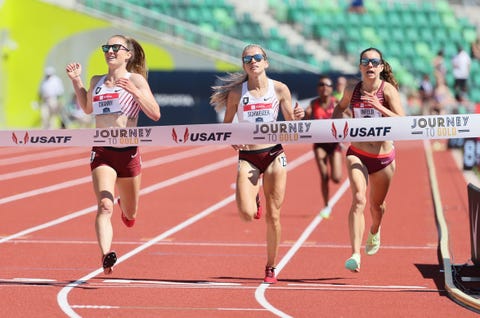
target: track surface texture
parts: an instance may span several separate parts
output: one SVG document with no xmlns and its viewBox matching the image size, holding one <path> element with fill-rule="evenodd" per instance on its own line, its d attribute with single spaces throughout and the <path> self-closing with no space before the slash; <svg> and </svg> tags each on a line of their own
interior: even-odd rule
<svg viewBox="0 0 480 318">
<path fill-rule="evenodd" d="M 282 236 L 277 268 L 278 284 L 262 285 L 266 255 L 264 218 L 247 223 L 238 216 L 234 199 L 234 185 L 237 163 L 236 153 L 230 146 L 180 147 L 142 147 L 143 170 L 140 209 L 135 227 L 129 229 L 122 224 L 117 204 L 113 215 L 114 237 L 113 247 L 119 258 L 112 275 L 104 276 L 94 229 L 96 207 L 88 163 L 90 148 L 3 148 L 0 154 L 0 208 L 2 219 L 0 226 L 0 304 L 3 317 L 364 317 L 475 317 L 476 313 L 451 297 L 446 289 L 442 258 L 439 246 L 440 234 L 432 191 L 432 182 L 427 153 L 431 143 L 419 141 L 395 142 L 397 154 L 397 170 L 387 200 L 387 209 L 382 226 L 381 249 L 374 257 L 362 253 L 361 273 L 352 273 L 344 268 L 344 262 L 351 254 L 348 234 L 347 217 L 351 199 L 346 170 L 341 184 L 331 184 L 333 207 L 330 219 L 319 218 L 322 205 L 319 177 L 310 144 L 284 145 L 288 160 L 287 192 L 281 216 Z M 432 159 L 441 205 L 448 229 L 450 258 L 453 265 L 468 262 L 470 255 L 467 183 L 450 150 L 432 146 Z M 366 226 L 368 232 L 370 218 L 367 205 Z"/>
</svg>

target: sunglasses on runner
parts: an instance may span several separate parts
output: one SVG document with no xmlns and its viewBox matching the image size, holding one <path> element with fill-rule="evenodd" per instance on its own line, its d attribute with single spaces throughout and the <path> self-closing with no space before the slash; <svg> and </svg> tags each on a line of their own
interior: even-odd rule
<svg viewBox="0 0 480 318">
<path fill-rule="evenodd" d="M 101 47 L 103 52 L 106 53 L 110 50 L 110 47 L 115 53 L 121 50 L 129 51 L 129 49 L 125 47 L 125 46 L 121 44 L 117 44 L 109 45 L 105 44 L 107 45 L 102 45 L 102 47 Z"/>
<path fill-rule="evenodd" d="M 242 57 L 242 60 L 244 64 L 248 64 L 252 62 L 252 60 L 255 60 L 257 62 L 263 61 L 261 60 L 265 58 L 265 56 L 261 54 L 255 54 L 253 55 L 247 55 Z"/>
<path fill-rule="evenodd" d="M 360 58 L 360 64 L 363 66 L 368 66 L 370 62 L 371 64 L 372 62 L 372 66 L 375 67 L 380 66 L 378 65 L 382 64 L 382 60 L 378 58 L 374 58 L 370 59 L 366 58 L 362 58 L 361 60 Z"/>
</svg>

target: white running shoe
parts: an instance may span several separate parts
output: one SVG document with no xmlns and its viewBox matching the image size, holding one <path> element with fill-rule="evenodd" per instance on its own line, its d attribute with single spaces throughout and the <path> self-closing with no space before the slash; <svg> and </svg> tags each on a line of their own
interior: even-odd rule
<svg viewBox="0 0 480 318">
<path fill-rule="evenodd" d="M 369 232 L 368 238 L 366 242 L 366 246 L 365 247 L 367 256 L 368 255 L 373 255 L 377 253 L 380 247 L 380 227 L 376 234 L 372 234 Z"/>
</svg>

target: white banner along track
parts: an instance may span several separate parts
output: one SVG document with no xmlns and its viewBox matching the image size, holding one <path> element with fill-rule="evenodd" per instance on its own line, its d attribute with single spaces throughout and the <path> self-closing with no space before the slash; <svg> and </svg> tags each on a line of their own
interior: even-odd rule
<svg viewBox="0 0 480 318">
<path fill-rule="evenodd" d="M 281 121 L 266 123 L 201 124 L 139 127 L 115 128 L 65 129 L 51 130 L 29 129 L 0 130 L 0 146 L 12 147 L 39 146 L 100 146 L 117 147 L 140 146 L 174 146 L 252 144 L 271 144 L 328 143 L 335 142 L 401 140 L 445 139 L 458 138 L 475 138 L 480 136 L 480 114 L 463 114 L 461 115 L 414 116 L 399 117 L 331 119 L 295 121 Z"/>
</svg>

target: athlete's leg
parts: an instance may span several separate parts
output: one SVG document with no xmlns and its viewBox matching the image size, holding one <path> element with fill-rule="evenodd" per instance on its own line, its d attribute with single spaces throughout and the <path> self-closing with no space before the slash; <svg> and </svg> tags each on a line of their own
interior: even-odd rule
<svg viewBox="0 0 480 318">
<path fill-rule="evenodd" d="M 343 156 L 341 151 L 333 151 L 333 152 L 329 157 L 331 171 L 330 176 L 331 176 L 331 180 L 335 183 L 339 183 L 341 181 L 342 177 L 342 170 L 343 164 L 342 160 Z"/>
<path fill-rule="evenodd" d="M 349 230 L 352 249 L 352 253 L 360 253 L 360 252 L 365 226 L 364 210 L 366 206 L 366 194 L 368 178 L 367 169 L 357 156 L 349 155 L 346 160 L 352 194 L 352 202 L 349 213 Z"/>
<path fill-rule="evenodd" d="M 370 210 L 372 218 L 372 223 L 369 231 L 373 234 L 377 233 L 381 224 L 382 220 L 385 210 L 386 206 L 385 201 L 395 170 L 395 160 L 392 163 L 383 169 L 374 173 L 370 175 Z"/>
<path fill-rule="evenodd" d="M 94 189 L 97 199 L 97 213 L 95 223 L 97 238 L 103 256 L 110 251 L 113 237 L 113 231 L 111 221 L 111 217 L 113 212 L 114 200 L 114 194 L 116 175 L 117 177 L 115 170 L 108 166 L 104 165 L 95 168 L 92 172 L 92 177 Z"/>
<path fill-rule="evenodd" d="M 130 220 L 135 219 L 137 215 L 139 200 L 139 196 L 141 180 L 141 174 L 134 177 L 122 178 L 117 178 L 117 186 L 120 198 L 121 208 L 126 218 Z"/>
<path fill-rule="evenodd" d="M 239 160 L 238 165 L 238 169 L 236 183 L 236 201 L 238 210 L 242 219 L 246 221 L 252 221 L 257 211 L 256 197 L 258 193 L 260 185 L 259 180 L 260 172 L 258 168 L 257 168 L 247 161 L 243 160 Z"/>
<path fill-rule="evenodd" d="M 327 206 L 328 205 L 329 197 L 329 180 L 327 160 L 327 155 L 326 151 L 322 148 L 317 146 L 314 150 L 315 157 L 317 165 L 320 175 L 321 191 L 324 202 L 324 205 Z"/>
<path fill-rule="evenodd" d="M 267 262 L 266 266 L 270 266 L 275 267 L 279 244 L 281 237 L 281 231 L 280 214 L 285 194 L 287 177 L 286 160 L 286 156 L 283 152 L 272 162 L 263 174 L 263 186 L 266 204 L 267 248 Z"/>
</svg>

